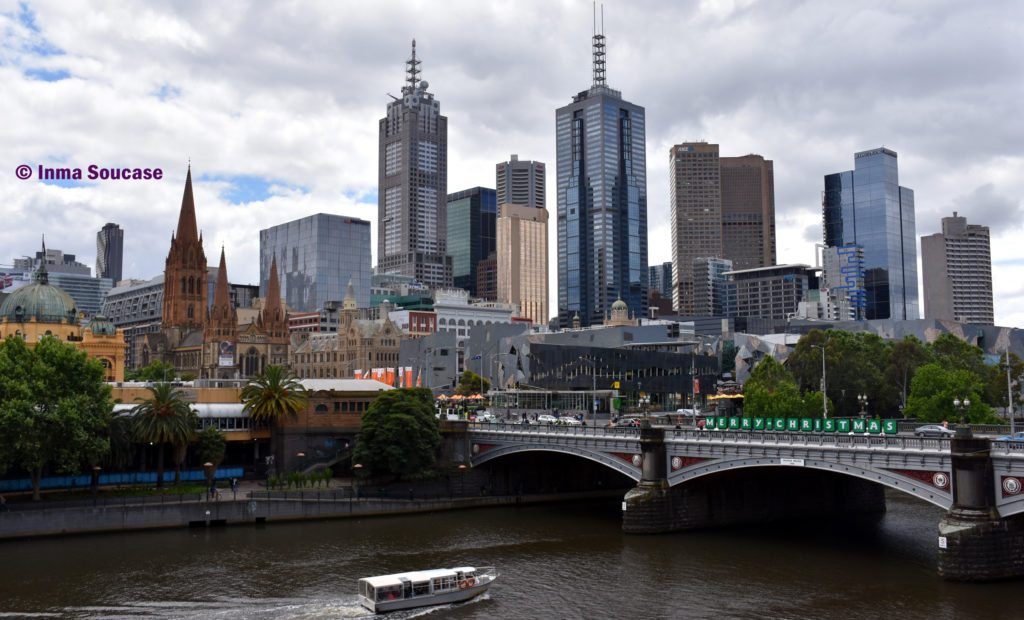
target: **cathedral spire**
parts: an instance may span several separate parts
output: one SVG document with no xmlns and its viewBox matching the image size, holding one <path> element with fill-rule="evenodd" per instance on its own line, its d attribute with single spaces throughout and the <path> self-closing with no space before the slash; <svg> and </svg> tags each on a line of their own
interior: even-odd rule
<svg viewBox="0 0 1024 620">
<path fill-rule="evenodd" d="M 175 238 L 180 240 L 193 241 L 199 238 L 192 187 L 191 170 L 189 164 L 184 190 Z"/>
<path fill-rule="evenodd" d="M 264 304 L 264 311 L 268 319 L 272 320 L 276 318 L 276 314 L 280 312 L 281 308 L 281 298 L 279 280 L 277 272 L 276 259 L 276 254 L 272 258 L 269 276 L 266 296 L 266 300 Z"/>
<path fill-rule="evenodd" d="M 225 306 L 231 306 L 229 286 L 226 269 L 226 263 L 224 247 L 222 245 L 222 250 L 219 265 L 213 303 L 214 308 L 219 309 Z"/>
</svg>

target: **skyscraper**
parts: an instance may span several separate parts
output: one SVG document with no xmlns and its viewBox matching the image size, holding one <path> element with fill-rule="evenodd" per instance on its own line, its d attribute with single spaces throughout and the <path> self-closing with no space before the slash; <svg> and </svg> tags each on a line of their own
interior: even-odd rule
<svg viewBox="0 0 1024 620">
<path fill-rule="evenodd" d="M 96 265 L 97 277 L 108 278 L 115 284 L 122 279 L 123 245 L 123 230 L 116 224 L 107 222 L 97 234 L 97 250 Z"/>
<path fill-rule="evenodd" d="M 721 184 L 718 145 L 701 142 L 690 142 L 673 146 L 670 150 L 670 223 L 672 246 L 673 280 L 673 308 L 682 315 L 697 315 L 694 303 L 694 260 L 700 258 L 723 258 Z"/>
<path fill-rule="evenodd" d="M 883 147 L 855 154 L 855 170 L 825 175 L 823 199 L 824 243 L 828 248 L 859 244 L 863 249 L 863 263 L 865 302 L 864 319 L 919 319 L 915 220 L 913 191 L 899 185 L 897 153 Z"/>
<path fill-rule="evenodd" d="M 991 268 L 990 235 L 988 226 L 967 223 L 966 218 L 954 212 L 952 217 L 942 218 L 942 232 L 922 237 L 921 244 L 925 318 L 954 320 L 966 323 L 985 325 L 994 325 L 994 313 Z"/>
<path fill-rule="evenodd" d="M 517 154 L 512 154 L 509 161 L 497 163 L 496 169 L 497 205 L 514 204 L 534 208 L 546 208 L 545 191 L 545 166 L 542 162 L 532 161 L 520 161 Z"/>
<path fill-rule="evenodd" d="M 396 273 L 412 276 L 430 288 L 449 287 L 453 284 L 451 258 L 447 255 L 445 206 L 447 191 L 447 118 L 440 114 L 440 105 L 428 91 L 429 83 L 419 79 L 420 70 L 414 40 L 412 44 L 412 54 L 407 63 L 406 85 L 401 88 L 402 96 L 387 104 L 387 116 L 379 121 L 378 271 L 382 273 Z"/>
<path fill-rule="evenodd" d="M 590 88 L 577 94 L 571 103 L 556 110 L 557 154 L 558 299 L 559 323 L 568 327 L 578 314 L 581 325 L 601 324 L 619 296 L 637 316 L 647 316 L 647 218 L 644 108 L 623 100 L 620 92 L 607 87 L 605 77 L 605 36 L 596 32 L 593 38 L 593 83 Z"/>
<path fill-rule="evenodd" d="M 476 187 L 447 195 L 447 249 L 451 262 L 454 286 L 469 291 L 471 296 L 478 297 L 477 282 L 478 263 L 495 251 L 496 220 L 497 214 L 495 189 Z"/>
<path fill-rule="evenodd" d="M 673 274 L 672 262 L 665 262 L 658 265 L 650 265 L 648 269 L 649 275 L 649 294 L 658 293 L 665 299 L 671 299 L 672 293 L 672 272 Z"/>
<path fill-rule="evenodd" d="M 358 307 L 369 307 L 371 282 L 370 247 L 371 241 L 370 222 L 361 219 L 338 215 L 321 213 L 260 230 L 260 288 L 265 296 L 270 283 L 271 264 L 276 256 L 279 281 L 283 284 L 283 291 L 287 306 L 293 310 L 310 312 L 320 310 L 326 301 L 342 301 L 349 281 L 353 283 Z"/>
<path fill-rule="evenodd" d="M 719 158 L 721 190 L 721 217 L 723 258 L 732 261 L 733 269 L 740 270 L 770 266 L 776 264 L 775 215 L 773 161 L 756 154 L 751 154 L 739 157 L 723 157 Z"/>
</svg>

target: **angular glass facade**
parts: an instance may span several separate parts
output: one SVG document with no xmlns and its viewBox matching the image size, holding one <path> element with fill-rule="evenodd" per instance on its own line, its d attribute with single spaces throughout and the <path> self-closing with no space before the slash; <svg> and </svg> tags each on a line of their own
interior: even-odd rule
<svg viewBox="0 0 1024 620">
<path fill-rule="evenodd" d="M 471 296 L 478 297 L 477 282 L 478 264 L 495 251 L 496 243 L 497 194 L 494 189 L 477 187 L 447 195 L 447 251 L 452 260 L 452 272 L 455 287 L 469 291 Z"/>
<path fill-rule="evenodd" d="M 577 95 L 572 103 L 556 111 L 557 153 L 558 303 L 559 322 L 563 326 L 571 325 L 574 316 L 578 314 L 582 325 L 602 324 L 612 305 L 620 296 L 636 316 L 646 316 L 648 287 L 645 134 L 645 109 L 623 100 L 620 93 L 602 84 L 595 84 L 592 88 Z"/>
<path fill-rule="evenodd" d="M 888 149 L 880 148 L 855 154 L 855 170 L 826 175 L 824 179 L 823 212 L 825 245 L 829 247 L 856 245 L 863 248 L 864 319 L 919 319 L 915 216 L 913 191 L 898 184 L 897 153 Z"/>
<path fill-rule="evenodd" d="M 356 218 L 321 213 L 266 229 L 260 231 L 260 295 L 266 294 L 272 257 L 276 255 L 279 279 L 288 309 L 307 312 L 320 310 L 326 301 L 342 301 L 350 278 L 353 285 L 358 307 L 365 308 L 370 306 L 371 271 L 370 222 Z"/>
</svg>

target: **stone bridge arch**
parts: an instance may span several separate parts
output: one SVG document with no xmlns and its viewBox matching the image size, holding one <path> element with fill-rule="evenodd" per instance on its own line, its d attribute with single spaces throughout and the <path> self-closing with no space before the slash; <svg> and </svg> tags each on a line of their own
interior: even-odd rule
<svg viewBox="0 0 1024 620">
<path fill-rule="evenodd" d="M 473 444 L 472 448 L 471 465 L 475 467 L 502 457 L 527 452 L 544 452 L 568 455 L 588 460 L 600 464 L 629 478 L 634 481 L 640 481 L 640 468 L 618 456 L 595 450 L 577 446 L 565 446 L 546 444 L 518 443 L 505 445 L 493 446 Z"/>
<path fill-rule="evenodd" d="M 760 457 L 726 459 L 703 461 L 692 466 L 671 471 L 667 477 L 670 488 L 683 485 L 691 481 L 724 472 L 753 468 L 772 468 L 813 469 L 861 479 L 897 490 L 947 510 L 952 509 L 953 501 L 949 479 L 939 479 L 938 484 L 944 483 L 945 491 L 934 481 L 917 480 L 882 468 L 846 463 L 838 463 L 833 460 L 809 459 L 787 459 Z"/>
</svg>

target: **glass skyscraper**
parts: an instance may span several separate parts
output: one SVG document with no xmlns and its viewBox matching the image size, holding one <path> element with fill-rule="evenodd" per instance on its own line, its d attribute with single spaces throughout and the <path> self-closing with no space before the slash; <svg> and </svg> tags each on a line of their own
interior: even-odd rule
<svg viewBox="0 0 1024 620">
<path fill-rule="evenodd" d="M 477 282 L 478 264 L 495 251 L 497 209 L 496 208 L 496 190 L 482 187 L 476 187 L 447 195 L 447 252 L 451 257 L 454 286 L 469 291 L 471 296 L 478 297 Z"/>
<path fill-rule="evenodd" d="M 863 249 L 864 319 L 919 319 L 915 220 L 913 191 L 899 185 L 897 159 L 897 152 L 884 148 L 855 153 L 855 170 L 825 175 L 823 201 L 824 241 L 827 247 L 859 246 Z"/>
<path fill-rule="evenodd" d="M 97 248 L 96 267 L 97 277 L 108 278 L 115 284 L 122 279 L 123 247 L 123 231 L 116 223 L 107 223 L 97 234 Z"/>
<path fill-rule="evenodd" d="M 352 217 L 320 213 L 265 229 L 260 231 L 260 289 L 262 295 L 266 295 L 272 258 L 276 255 L 279 280 L 288 309 L 306 312 L 318 311 L 326 302 L 343 300 L 349 281 L 353 284 L 358 307 L 370 307 L 371 274 L 370 222 Z"/>
<path fill-rule="evenodd" d="M 623 100 L 620 92 L 610 88 L 605 84 L 604 34 L 595 34 L 593 38 L 593 86 L 575 96 L 572 103 L 556 110 L 557 152 L 558 306 L 559 323 L 563 326 L 571 325 L 575 316 L 579 316 L 581 325 L 601 324 L 610 313 L 611 305 L 621 297 L 635 316 L 646 316 L 648 286 L 645 139 L 645 109 Z"/>
</svg>

